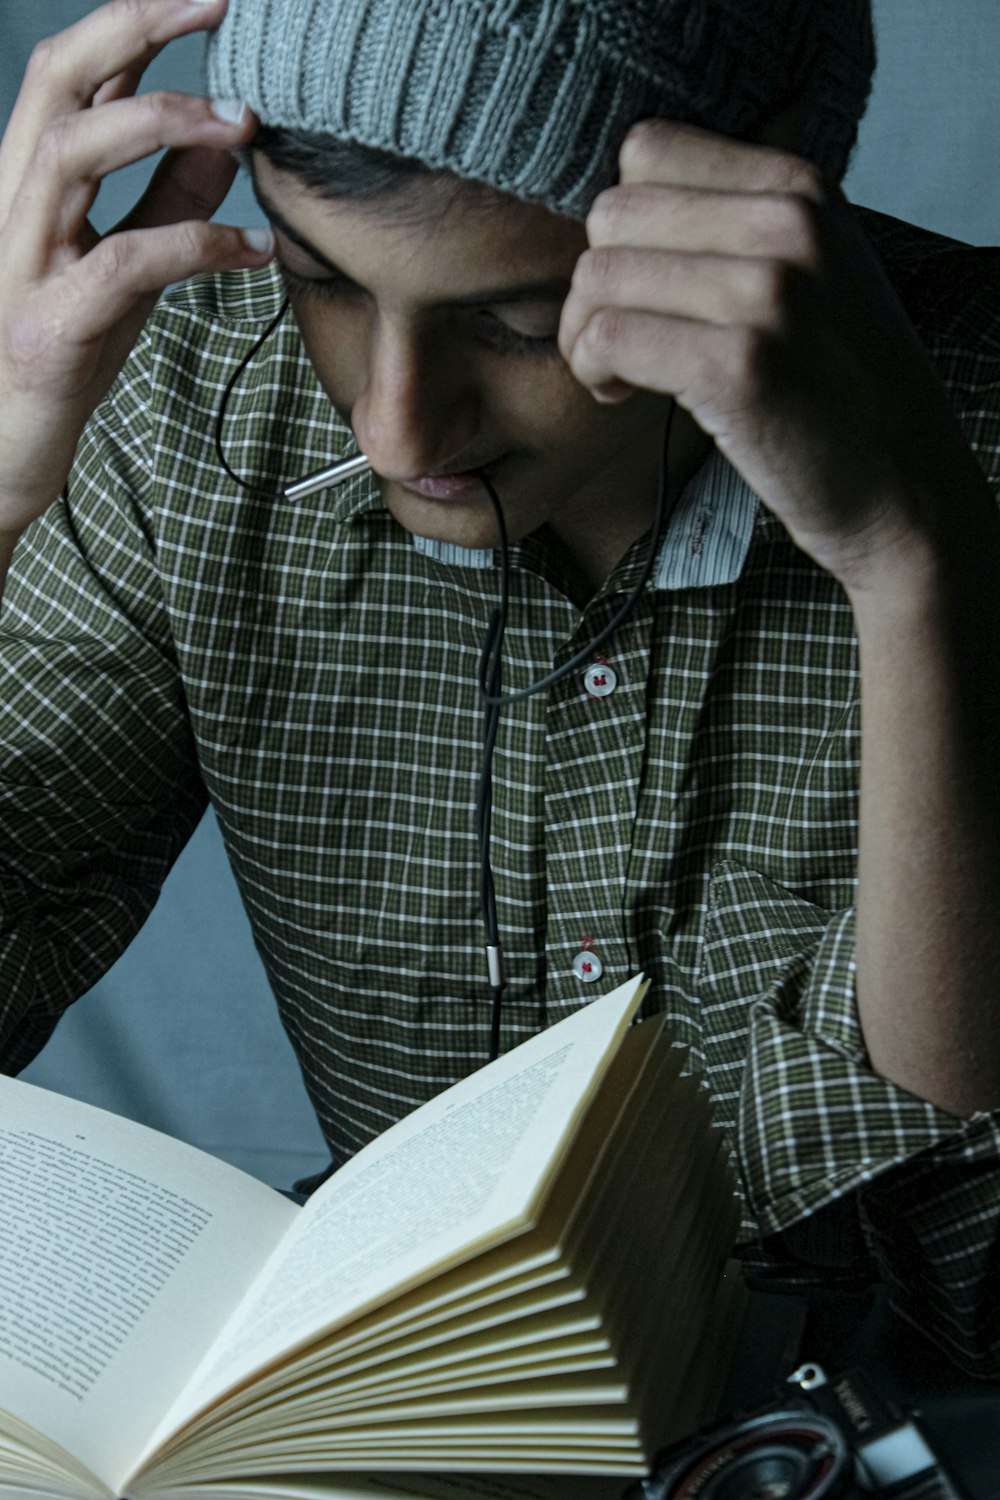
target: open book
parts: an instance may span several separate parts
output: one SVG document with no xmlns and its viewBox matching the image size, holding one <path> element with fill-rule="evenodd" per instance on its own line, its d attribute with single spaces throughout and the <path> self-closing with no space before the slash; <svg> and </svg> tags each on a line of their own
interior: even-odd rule
<svg viewBox="0 0 1000 1500">
<path fill-rule="evenodd" d="M 726 1156 L 701 1089 L 656 1018 L 631 1027 L 645 985 L 634 979 L 470 1076 L 398 1123 L 338 1171 L 302 1208 L 222 1162 L 144 1127 L 23 1083 L 0 1078 L 0 1496 L 252 1496 L 532 1495 L 553 1492 L 531 1476 L 573 1473 L 572 1494 L 589 1493 L 587 1475 L 639 1475 L 660 1446 L 703 1421 L 740 1321 L 741 1287 L 727 1263 L 737 1220 Z"/>
</svg>

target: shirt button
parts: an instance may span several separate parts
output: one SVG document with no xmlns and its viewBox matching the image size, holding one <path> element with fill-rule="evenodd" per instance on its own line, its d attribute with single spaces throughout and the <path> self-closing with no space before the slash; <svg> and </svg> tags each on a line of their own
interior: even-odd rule
<svg viewBox="0 0 1000 1500">
<path fill-rule="evenodd" d="M 597 954 L 590 950 L 584 950 L 574 958 L 572 966 L 575 976 L 584 983 L 591 983 L 601 979 L 603 972 L 603 965 Z"/>
<path fill-rule="evenodd" d="M 618 681 L 617 674 L 611 666 L 603 663 L 595 663 L 588 668 L 584 677 L 584 683 L 587 691 L 593 698 L 605 698 L 615 691 Z"/>
</svg>

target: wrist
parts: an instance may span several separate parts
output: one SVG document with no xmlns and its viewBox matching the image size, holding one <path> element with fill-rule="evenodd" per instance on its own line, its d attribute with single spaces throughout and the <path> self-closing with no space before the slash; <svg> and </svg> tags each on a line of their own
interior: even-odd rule
<svg viewBox="0 0 1000 1500">
<path fill-rule="evenodd" d="M 1000 514 L 985 481 L 977 490 L 954 493 L 933 509 L 934 523 L 926 526 L 900 522 L 886 524 L 877 542 L 873 540 L 847 566 L 835 572 L 853 608 L 859 632 L 884 624 L 897 630 L 908 622 L 923 619 L 945 606 L 994 605 L 1000 573 Z"/>
</svg>

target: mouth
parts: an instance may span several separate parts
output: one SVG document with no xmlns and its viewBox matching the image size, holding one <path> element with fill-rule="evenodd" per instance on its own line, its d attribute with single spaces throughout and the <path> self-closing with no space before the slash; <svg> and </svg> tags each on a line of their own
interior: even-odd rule
<svg viewBox="0 0 1000 1500">
<path fill-rule="evenodd" d="M 458 501 L 481 497 L 485 498 L 486 492 L 479 476 L 479 471 L 468 470 L 452 473 L 426 476 L 417 479 L 400 482 L 403 489 L 426 498 L 443 501 Z M 495 465 L 481 465 L 481 469 L 488 468 L 491 473 Z"/>
</svg>

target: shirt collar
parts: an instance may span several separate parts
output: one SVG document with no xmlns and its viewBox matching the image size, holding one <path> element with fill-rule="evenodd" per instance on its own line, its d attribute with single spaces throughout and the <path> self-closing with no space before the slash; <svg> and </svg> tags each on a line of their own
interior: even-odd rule
<svg viewBox="0 0 1000 1500">
<path fill-rule="evenodd" d="M 653 577 L 653 586 L 663 592 L 730 584 L 740 577 L 748 554 L 760 503 L 758 496 L 715 447 L 683 490 L 670 517 Z M 376 478 L 366 473 L 325 494 L 323 503 L 331 508 L 337 522 L 348 522 L 364 513 L 384 509 Z M 470 549 L 415 535 L 412 543 L 418 552 L 446 565 L 463 568 L 486 569 L 498 565 L 493 549 Z M 310 365 L 313 384 L 312 398 L 328 415 L 332 409 Z M 332 460 L 329 447 L 301 457 L 315 469 Z M 343 440 L 345 457 L 354 446 L 349 428 L 335 417 L 336 438 Z M 286 336 L 298 338 L 297 331 L 289 328 Z"/>
<path fill-rule="evenodd" d="M 741 576 L 749 549 L 760 504 L 759 497 L 716 448 L 682 491 L 669 520 L 654 574 L 654 588 L 667 591 L 731 584 Z M 448 543 L 414 535 L 413 544 L 417 551 L 445 565 L 483 569 L 496 566 L 496 553 L 491 549 L 467 549 Z"/>
<path fill-rule="evenodd" d="M 669 522 L 661 548 L 655 575 L 655 586 L 663 591 L 731 584 L 740 577 L 747 558 L 760 505 L 759 497 L 716 447 L 683 490 Z"/>
</svg>

